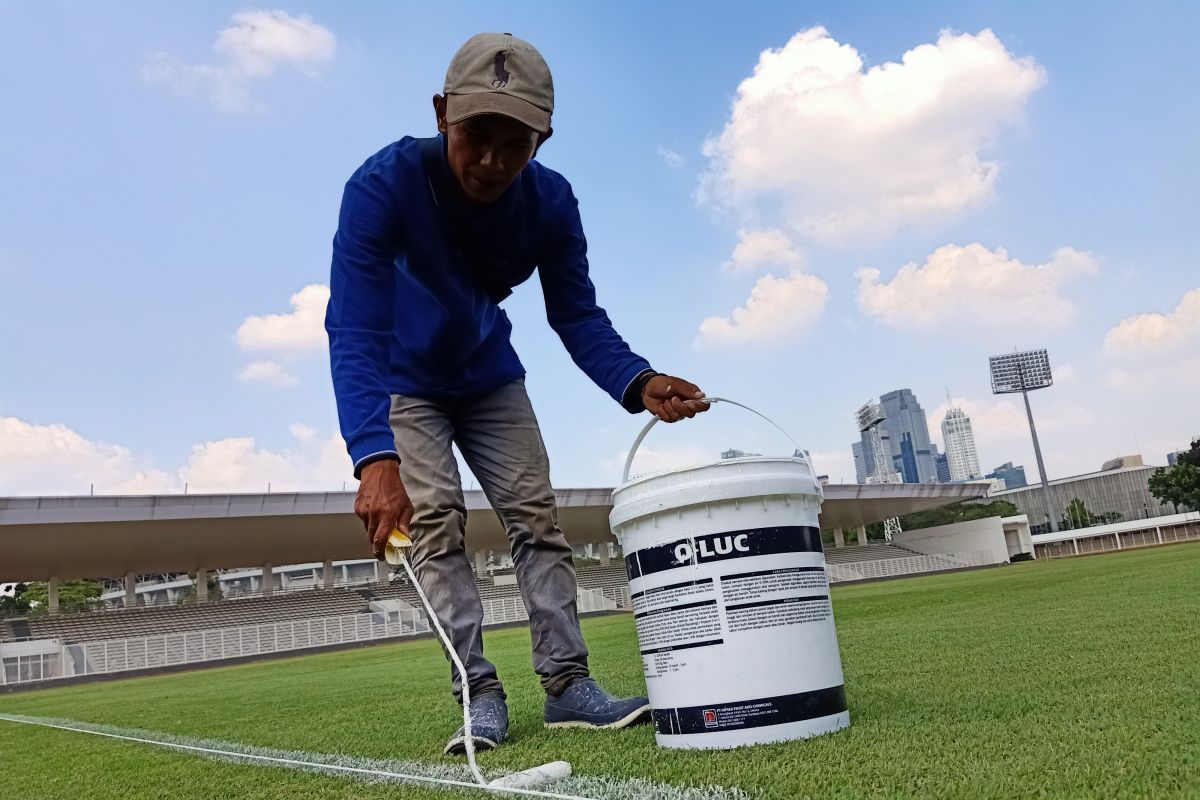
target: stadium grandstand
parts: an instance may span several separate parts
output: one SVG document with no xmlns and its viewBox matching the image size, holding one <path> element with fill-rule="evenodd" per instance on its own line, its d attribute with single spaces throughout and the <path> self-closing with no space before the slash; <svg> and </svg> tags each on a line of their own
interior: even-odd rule
<svg viewBox="0 0 1200 800">
<path fill-rule="evenodd" d="M 10 685 L 83 675 L 164 668 L 314 648 L 342 646 L 427 633 L 430 627 L 408 581 L 385 565 L 361 557 L 366 545 L 350 492 L 299 494 L 0 498 L 0 581 L 47 581 L 48 603 L 41 613 L 0 620 L 0 684 Z M 832 533 L 833 545 L 825 550 L 830 582 L 846 582 L 1007 563 L 1014 555 L 1061 556 L 1200 538 L 1200 516 L 1194 513 L 1068 532 L 1031 537 L 1027 517 L 992 518 L 896 534 L 891 542 L 866 542 L 864 526 L 883 519 L 984 495 L 988 484 L 827 486 L 820 524 Z M 611 489 L 571 489 L 558 492 L 561 523 L 576 551 L 580 613 L 612 612 L 630 608 L 628 580 L 608 525 Z M 480 492 L 468 492 L 467 538 L 488 626 L 527 620 L 499 523 Z M 63 580 L 84 577 L 105 579 L 105 593 L 86 609 L 60 613 L 57 591 Z M 846 530 L 857 532 L 857 543 L 846 543 Z"/>
</svg>

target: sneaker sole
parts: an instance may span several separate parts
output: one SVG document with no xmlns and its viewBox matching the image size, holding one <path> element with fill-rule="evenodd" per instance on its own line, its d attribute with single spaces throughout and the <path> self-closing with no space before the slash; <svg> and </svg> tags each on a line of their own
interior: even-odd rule
<svg viewBox="0 0 1200 800">
<path fill-rule="evenodd" d="M 651 706 L 646 704 L 620 719 L 609 724 L 598 724 L 580 720 L 553 722 L 547 722 L 543 725 L 548 729 L 562 729 L 577 728 L 597 730 L 612 730 L 624 728 L 640 721 L 643 717 L 648 718 Z"/>
<path fill-rule="evenodd" d="M 447 744 L 443 751 L 444 755 L 460 755 L 465 754 L 466 750 L 465 744 L 466 740 L 465 737 L 456 737 Z M 483 737 L 477 736 L 472 736 L 475 743 L 475 752 L 481 752 L 493 749 L 499 746 L 499 743 Z"/>
</svg>

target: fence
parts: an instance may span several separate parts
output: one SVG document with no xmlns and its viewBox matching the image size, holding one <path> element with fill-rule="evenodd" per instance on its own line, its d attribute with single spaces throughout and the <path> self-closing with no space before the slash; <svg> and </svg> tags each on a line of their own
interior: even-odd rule
<svg viewBox="0 0 1200 800">
<path fill-rule="evenodd" d="M 607 598 L 613 601 L 619 609 L 631 609 L 632 605 L 629 586 L 621 587 L 605 587 L 599 590 Z"/>
<path fill-rule="evenodd" d="M 0 685 L 26 683 L 58 678 L 167 667 L 351 643 L 412 636 L 431 631 L 425 612 L 417 608 L 388 612 L 369 612 L 311 619 L 101 641 L 64 644 L 56 640 L 22 643 L 25 651 L 6 656 L 0 648 Z M 483 599 L 485 626 L 528 620 L 528 614 L 520 597 Z M 576 601 L 580 614 L 617 609 L 617 603 L 597 590 L 580 590 Z"/>
<path fill-rule="evenodd" d="M 826 564 L 826 570 L 830 583 L 889 577 L 996 564 L 996 558 L 991 550 L 976 550 L 967 552 L 880 559 L 853 562 Z"/>
</svg>

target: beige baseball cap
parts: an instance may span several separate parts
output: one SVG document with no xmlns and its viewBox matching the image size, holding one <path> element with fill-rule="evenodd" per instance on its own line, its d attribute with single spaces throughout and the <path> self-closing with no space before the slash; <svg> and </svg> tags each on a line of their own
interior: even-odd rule
<svg viewBox="0 0 1200 800">
<path fill-rule="evenodd" d="M 470 38 L 455 54 L 447 71 L 444 90 L 447 100 L 446 118 L 448 123 L 455 123 L 472 116 L 484 114 L 498 114 L 514 118 L 542 134 L 550 131 L 554 99 L 553 82 L 549 67 L 539 52 L 529 43 L 508 33 L 483 33 Z"/>
</svg>

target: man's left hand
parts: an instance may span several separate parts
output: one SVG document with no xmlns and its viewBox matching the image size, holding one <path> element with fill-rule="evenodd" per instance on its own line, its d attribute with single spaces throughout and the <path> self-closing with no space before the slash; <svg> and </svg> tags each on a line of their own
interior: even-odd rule
<svg viewBox="0 0 1200 800">
<path fill-rule="evenodd" d="M 683 418 L 692 418 L 697 414 L 708 410 L 709 404 L 704 401 L 705 395 L 695 384 L 674 376 L 660 374 L 655 376 L 648 381 L 642 391 L 642 402 L 647 409 L 661 420 L 668 423 L 675 422 Z"/>
</svg>

